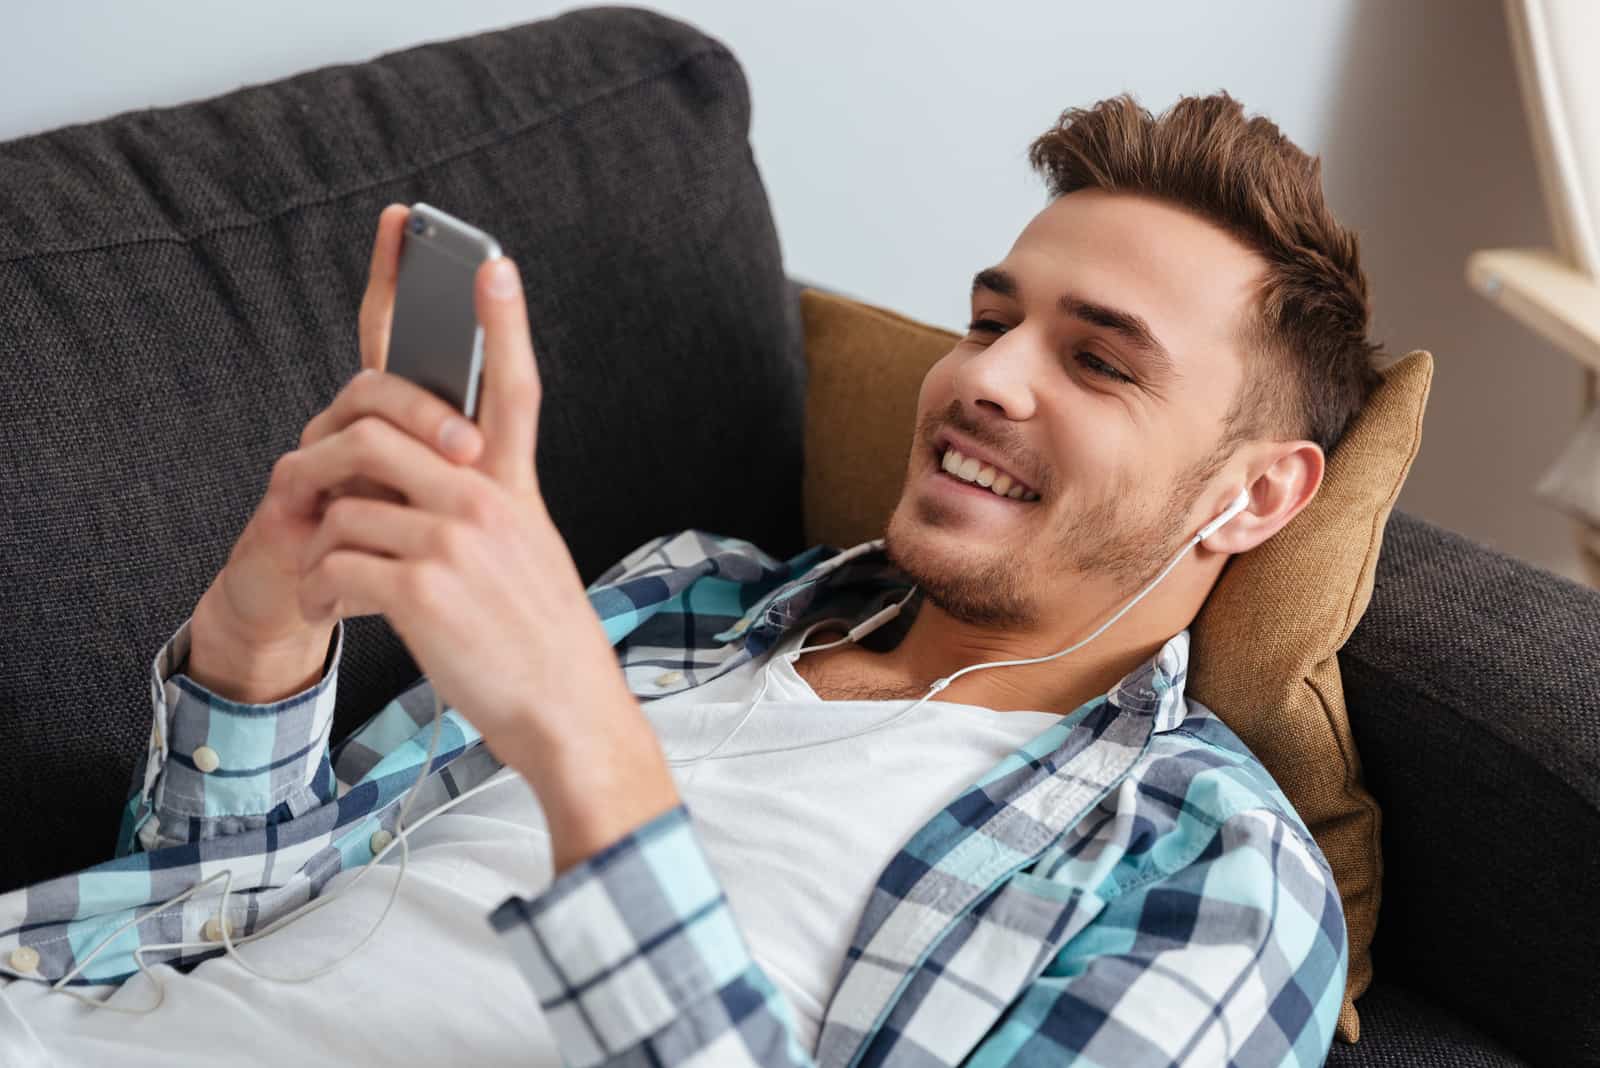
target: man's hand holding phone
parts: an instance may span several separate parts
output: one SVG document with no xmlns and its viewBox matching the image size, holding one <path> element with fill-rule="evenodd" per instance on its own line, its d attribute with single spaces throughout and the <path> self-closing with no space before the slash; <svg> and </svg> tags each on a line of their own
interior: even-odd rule
<svg viewBox="0 0 1600 1068">
<path fill-rule="evenodd" d="M 402 377 L 375 373 L 385 370 L 403 231 L 410 211 L 398 203 L 381 212 L 358 323 L 361 370 L 303 430 L 298 449 L 278 459 L 263 499 L 235 545 L 227 563 L 195 608 L 188 674 L 221 696 L 248 703 L 267 703 L 303 690 L 319 677 L 338 615 L 332 611 L 311 619 L 302 612 L 298 589 L 299 565 L 331 499 L 348 495 L 398 503 L 400 493 L 359 476 L 309 500 L 294 499 L 291 472 L 312 448 L 366 419 L 374 422 L 363 434 L 392 430 L 391 440 L 410 455 L 431 450 L 430 457 L 461 465 L 477 461 L 482 448 L 482 433 L 449 403 Z"/>
<path fill-rule="evenodd" d="M 497 256 L 480 264 L 473 279 L 473 303 L 482 334 L 482 382 L 476 414 L 479 439 L 457 454 L 438 437 L 455 412 L 425 389 L 387 373 L 359 375 L 306 429 L 305 440 L 275 466 L 261 533 L 219 579 L 218 611 L 231 613 L 229 626 L 263 640 L 311 643 L 318 660 L 298 662 L 307 672 L 319 670 L 333 623 L 341 617 L 383 613 L 446 703 L 470 721 L 493 753 L 529 781 L 544 809 L 557 874 L 681 802 L 652 729 L 620 670 L 614 650 L 539 489 L 534 452 L 542 393 L 520 279 L 513 261 Z M 396 253 L 407 212 L 393 205 L 382 214 L 361 321 L 363 365 L 382 369 L 394 312 Z"/>
</svg>

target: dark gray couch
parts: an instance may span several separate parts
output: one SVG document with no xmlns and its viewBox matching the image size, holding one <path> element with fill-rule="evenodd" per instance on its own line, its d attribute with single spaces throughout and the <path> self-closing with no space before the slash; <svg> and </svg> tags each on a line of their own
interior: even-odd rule
<svg viewBox="0 0 1600 1068">
<path fill-rule="evenodd" d="M 0 590 L 0 708 L 6 710 L 0 768 L 10 794 L 0 813 L 0 891 L 106 858 L 149 723 L 151 660 L 215 575 L 263 491 L 271 464 L 358 367 L 355 322 L 376 216 L 386 202 L 425 200 L 490 229 L 523 270 L 545 389 L 539 444 L 541 482 L 586 582 L 646 537 L 691 526 L 741 536 L 783 557 L 799 551 L 804 363 L 797 311 L 747 137 L 750 103 L 740 66 L 723 46 L 687 26 L 640 10 L 601 9 L 334 67 L 172 109 L 133 112 L 0 145 Z M 1600 596 L 1401 514 L 1390 522 L 1371 608 L 1342 657 L 1355 735 L 1383 815 L 1386 874 L 1373 989 L 1360 1000 L 1364 1039 L 1332 1050 L 1331 1065 L 1600 1064 L 1600 923 Z M 351 624 L 334 734 L 341 737 L 417 676 L 417 667 L 381 618 Z"/>
</svg>

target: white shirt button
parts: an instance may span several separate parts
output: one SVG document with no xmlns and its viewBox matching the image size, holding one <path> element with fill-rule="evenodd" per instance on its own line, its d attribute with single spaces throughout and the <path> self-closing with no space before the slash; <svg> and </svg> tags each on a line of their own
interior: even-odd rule
<svg viewBox="0 0 1600 1068">
<path fill-rule="evenodd" d="M 215 914 L 206 923 L 203 930 L 203 935 L 207 941 L 222 942 L 224 926 L 230 939 L 233 932 L 232 923 Z"/>
<path fill-rule="evenodd" d="M 674 670 L 665 673 L 656 678 L 655 683 L 658 687 L 667 687 L 679 681 L 684 677 L 682 673 Z"/>
<path fill-rule="evenodd" d="M 36 970 L 40 962 L 40 956 L 37 950 L 30 946 L 20 946 L 12 951 L 9 957 L 9 965 L 14 971 L 22 973 L 30 973 Z"/>
<path fill-rule="evenodd" d="M 372 834 L 369 840 L 369 845 L 372 853 L 375 857 L 391 844 L 395 836 L 389 831 L 381 828 Z"/>
<path fill-rule="evenodd" d="M 220 766 L 220 758 L 216 751 L 210 747 L 202 745 L 194 750 L 192 754 L 192 759 L 197 769 L 203 773 L 209 773 L 215 771 Z"/>
</svg>

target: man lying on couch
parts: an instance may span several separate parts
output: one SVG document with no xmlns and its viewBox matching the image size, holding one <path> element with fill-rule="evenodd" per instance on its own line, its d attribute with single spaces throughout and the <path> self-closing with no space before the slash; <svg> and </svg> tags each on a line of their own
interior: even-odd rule
<svg viewBox="0 0 1600 1068">
<path fill-rule="evenodd" d="M 1030 150 L 1053 195 L 1000 262 L 974 277 L 970 331 L 924 378 L 904 489 L 882 540 L 775 560 L 750 543 L 689 530 L 641 545 L 586 590 L 542 501 L 533 457 L 541 392 L 517 270 L 505 259 L 484 265 L 477 284 L 487 366 L 479 425 L 383 368 L 404 206 L 382 213 L 361 318 L 363 371 L 305 428 L 217 579 L 157 659 L 151 756 L 128 809 L 121 860 L 77 875 L 71 902 L 33 887 L 13 971 L 118 984 L 149 960 L 184 964 L 230 952 L 181 977 L 166 968 L 158 1026 L 137 1028 L 48 994 L 9 998 L 44 1046 L 88 1055 L 95 1041 L 162 1047 L 251 1034 L 275 1054 L 404 1060 L 434 1043 L 464 1063 L 528 1021 L 531 997 L 495 970 L 515 966 L 543 1008 L 544 1059 L 575 1064 L 1065 1064 L 1321 1064 L 1332 1038 L 1348 965 L 1341 903 L 1323 853 L 1266 771 L 1222 721 L 1184 695 L 1187 630 L 1231 554 L 1248 552 L 1293 520 L 1319 489 L 1326 457 L 1376 382 L 1357 244 L 1324 207 L 1316 163 L 1225 95 L 1181 101 L 1157 120 L 1126 97 L 1068 112 Z M 327 747 L 346 616 L 388 617 L 427 675 L 331 754 Z M 249 941 L 305 901 L 345 890 L 393 850 L 402 800 L 416 781 L 408 880 L 387 931 L 335 972 L 329 966 L 389 904 L 395 881 Z M 209 878 L 211 885 L 96 948 L 128 918 Z M 109 1007 L 140 1013 L 157 991 L 145 980 L 113 993 Z M 467 908 L 467 885 L 494 910 Z M 434 736 L 435 694 L 449 710 Z"/>
</svg>

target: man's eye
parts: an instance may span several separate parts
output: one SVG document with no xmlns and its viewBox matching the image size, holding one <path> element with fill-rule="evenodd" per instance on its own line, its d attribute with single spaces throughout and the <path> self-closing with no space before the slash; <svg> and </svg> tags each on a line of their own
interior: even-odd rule
<svg viewBox="0 0 1600 1068">
<path fill-rule="evenodd" d="M 1091 373 L 1125 383 L 1132 383 L 1133 379 L 1098 357 L 1091 352 L 1081 351 L 1077 354 L 1080 361 Z"/>
<path fill-rule="evenodd" d="M 968 327 L 969 332 L 991 333 L 997 336 L 1004 333 L 1008 327 L 996 320 L 979 318 L 971 322 Z"/>
</svg>

